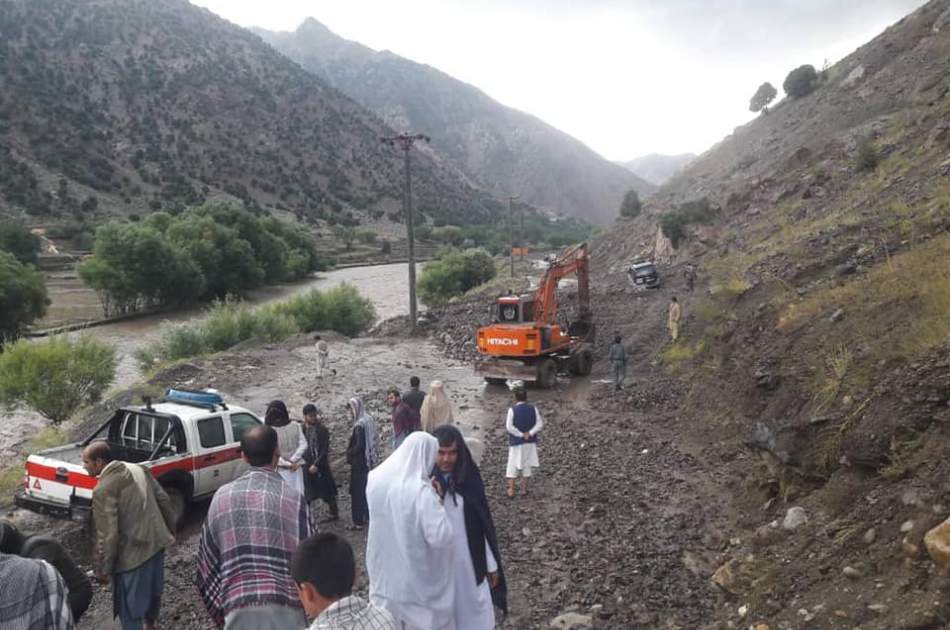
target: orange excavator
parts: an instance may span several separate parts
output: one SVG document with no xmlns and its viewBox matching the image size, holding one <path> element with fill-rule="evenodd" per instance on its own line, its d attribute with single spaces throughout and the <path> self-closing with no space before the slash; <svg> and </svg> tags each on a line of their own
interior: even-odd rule
<svg viewBox="0 0 950 630">
<path fill-rule="evenodd" d="M 567 249 L 551 261 L 533 294 L 500 296 L 492 307 L 492 323 L 477 330 L 477 346 L 481 356 L 476 362 L 476 374 L 483 376 L 488 383 L 501 384 L 510 379 L 534 382 L 541 388 L 547 389 L 555 386 L 558 372 L 566 372 L 575 375 L 589 375 L 593 361 L 592 344 L 595 332 L 590 306 L 588 245 L 583 243 Z M 577 276 L 578 317 L 564 329 L 557 321 L 559 315 L 558 282 L 570 275 Z"/>
</svg>

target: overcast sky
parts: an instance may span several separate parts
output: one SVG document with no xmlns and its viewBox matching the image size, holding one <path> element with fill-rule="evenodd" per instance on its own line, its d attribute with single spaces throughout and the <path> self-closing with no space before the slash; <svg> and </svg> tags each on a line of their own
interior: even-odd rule
<svg viewBox="0 0 950 630">
<path fill-rule="evenodd" d="M 239 25 L 292 31 L 307 17 L 314 17 L 345 38 L 430 65 L 478 87 L 503 104 L 523 110 L 576 137 L 610 160 L 626 160 L 647 153 L 702 152 L 751 117 L 748 101 L 760 83 L 768 80 L 779 90 L 789 70 L 808 62 L 820 69 L 826 59 L 834 63 L 922 4 L 923 0 L 281 0 L 192 0 Z"/>
</svg>

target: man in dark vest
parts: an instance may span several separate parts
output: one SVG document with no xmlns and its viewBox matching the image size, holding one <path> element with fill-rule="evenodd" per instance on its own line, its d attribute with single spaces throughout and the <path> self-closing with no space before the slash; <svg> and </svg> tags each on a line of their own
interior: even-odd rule
<svg viewBox="0 0 950 630">
<path fill-rule="evenodd" d="M 538 434 L 543 427 L 543 420 L 536 406 L 527 402 L 527 392 L 523 385 L 514 387 L 515 403 L 507 412 L 506 429 L 509 435 L 509 450 L 506 476 L 508 481 L 507 495 L 512 498 L 515 494 L 515 480 L 521 476 L 521 494 L 527 495 L 528 481 L 533 469 L 539 466 L 537 447 Z"/>
</svg>

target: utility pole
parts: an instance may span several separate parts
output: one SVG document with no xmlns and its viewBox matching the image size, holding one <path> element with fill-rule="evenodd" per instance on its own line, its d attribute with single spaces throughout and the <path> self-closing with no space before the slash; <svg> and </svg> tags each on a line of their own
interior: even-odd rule
<svg viewBox="0 0 950 630">
<path fill-rule="evenodd" d="M 508 196 L 509 210 L 509 218 L 508 222 L 510 247 L 510 276 L 514 278 L 514 228 L 513 201 L 518 199 L 518 196 Z"/>
<path fill-rule="evenodd" d="M 524 224 L 524 208 L 523 206 L 519 209 L 520 219 L 520 231 L 519 236 L 520 256 L 520 260 L 523 266 L 525 255 L 526 246 Z"/>
<path fill-rule="evenodd" d="M 403 200 L 403 207 L 407 229 L 408 253 L 408 269 L 411 331 L 416 332 L 417 318 L 416 283 L 414 241 L 414 227 L 411 194 L 410 150 L 416 141 L 430 142 L 430 138 L 423 134 L 416 134 L 402 133 L 395 136 L 382 137 L 380 141 L 387 145 L 400 148 L 404 153 L 404 162 L 405 180 Z"/>
</svg>

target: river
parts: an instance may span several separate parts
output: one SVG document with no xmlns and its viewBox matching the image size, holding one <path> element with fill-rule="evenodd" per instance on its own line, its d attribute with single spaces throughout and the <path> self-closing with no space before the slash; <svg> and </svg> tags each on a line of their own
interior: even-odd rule
<svg viewBox="0 0 950 630">
<path fill-rule="evenodd" d="M 263 304 L 285 300 L 294 295 L 314 289 L 323 290 L 347 283 L 352 285 L 373 302 L 380 321 L 409 312 L 407 265 L 403 262 L 385 265 L 347 268 L 315 274 L 312 278 L 295 283 L 269 286 L 255 290 L 247 297 L 250 303 Z M 101 340 L 111 343 L 117 349 L 118 361 L 116 376 L 111 391 L 125 389 L 142 378 L 142 372 L 134 356 L 135 350 L 158 339 L 163 326 L 197 320 L 204 316 L 205 306 L 201 305 L 170 313 L 163 313 L 105 325 L 87 330 L 67 333 L 71 335 L 90 334 Z M 47 425 L 47 421 L 33 411 L 26 409 L 14 409 L 4 413 L 4 420 L 0 425 L 0 457 L 12 455 L 23 442 Z"/>
</svg>

